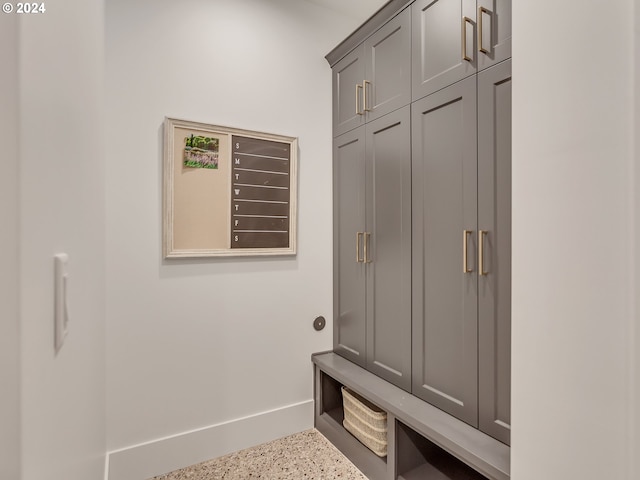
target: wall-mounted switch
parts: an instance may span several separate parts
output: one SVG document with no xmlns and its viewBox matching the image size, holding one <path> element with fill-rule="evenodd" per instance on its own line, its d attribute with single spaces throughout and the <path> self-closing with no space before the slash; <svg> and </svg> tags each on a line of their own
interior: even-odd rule
<svg viewBox="0 0 640 480">
<path fill-rule="evenodd" d="M 54 332 L 55 352 L 57 353 L 62 347 L 68 331 L 68 311 L 67 300 L 68 270 L 68 263 L 69 257 L 65 252 L 54 256 L 54 311 Z"/>
</svg>

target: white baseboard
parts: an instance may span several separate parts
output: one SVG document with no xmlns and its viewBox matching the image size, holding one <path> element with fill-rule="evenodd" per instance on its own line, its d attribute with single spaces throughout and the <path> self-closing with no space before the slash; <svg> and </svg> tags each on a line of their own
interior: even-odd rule
<svg viewBox="0 0 640 480">
<path fill-rule="evenodd" d="M 303 402 L 214 425 L 114 451 L 108 453 L 105 480 L 145 480 L 165 473 L 289 435 L 313 428 L 313 399 Z"/>
</svg>

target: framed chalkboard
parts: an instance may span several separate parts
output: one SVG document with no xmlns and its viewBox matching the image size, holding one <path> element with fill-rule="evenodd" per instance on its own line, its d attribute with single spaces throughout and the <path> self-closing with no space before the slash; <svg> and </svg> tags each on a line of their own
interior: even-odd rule
<svg viewBox="0 0 640 480">
<path fill-rule="evenodd" d="M 165 258 L 265 255 L 291 255 L 296 253 L 297 138 L 175 119 L 166 117 L 164 124 L 164 213 L 163 252 Z"/>
</svg>

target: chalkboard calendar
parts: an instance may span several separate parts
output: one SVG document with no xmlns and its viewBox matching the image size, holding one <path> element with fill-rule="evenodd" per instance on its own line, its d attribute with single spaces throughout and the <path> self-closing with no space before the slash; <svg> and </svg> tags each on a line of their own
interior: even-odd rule
<svg viewBox="0 0 640 480">
<path fill-rule="evenodd" d="M 233 159 L 232 163 L 231 248 L 289 248 L 290 175 L 291 144 L 241 136 L 232 136 Z"/>
<path fill-rule="evenodd" d="M 247 255 L 283 255 L 296 254 L 297 147 L 297 138 L 167 118 L 165 122 L 164 183 L 164 231 L 163 248 L 165 258 Z"/>
</svg>

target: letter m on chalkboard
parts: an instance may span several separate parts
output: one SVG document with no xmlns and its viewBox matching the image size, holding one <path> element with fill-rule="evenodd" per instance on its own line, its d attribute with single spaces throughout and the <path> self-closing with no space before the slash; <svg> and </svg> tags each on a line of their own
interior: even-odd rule
<svg viewBox="0 0 640 480">
<path fill-rule="evenodd" d="M 233 159 L 235 160 L 235 165 L 240 165 L 240 159 L 238 158 Z"/>
</svg>

